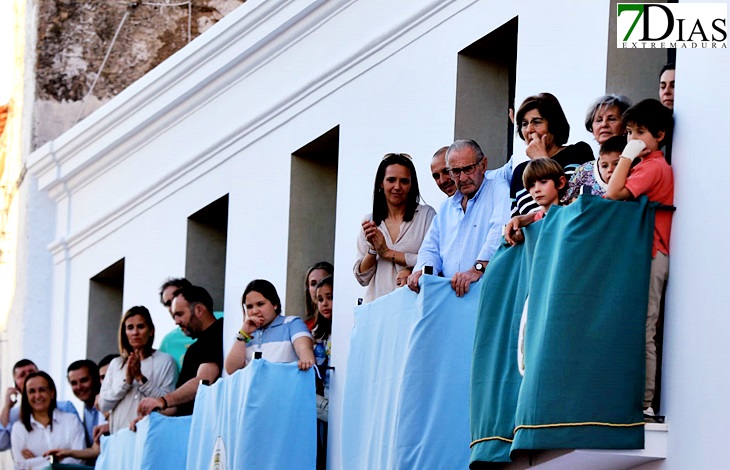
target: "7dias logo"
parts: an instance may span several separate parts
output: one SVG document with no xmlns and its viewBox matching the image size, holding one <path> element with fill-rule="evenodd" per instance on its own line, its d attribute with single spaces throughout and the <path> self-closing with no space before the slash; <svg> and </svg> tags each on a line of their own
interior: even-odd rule
<svg viewBox="0 0 730 470">
<path fill-rule="evenodd" d="M 639 4 L 617 3 L 617 47 L 625 49 L 638 48 L 727 48 L 727 3 L 707 3 L 691 4 L 677 3 L 659 4 L 655 3 Z"/>
</svg>

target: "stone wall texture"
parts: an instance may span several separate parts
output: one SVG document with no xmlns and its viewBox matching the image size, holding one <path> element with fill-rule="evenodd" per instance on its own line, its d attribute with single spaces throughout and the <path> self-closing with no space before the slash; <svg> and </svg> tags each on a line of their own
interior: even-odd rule
<svg viewBox="0 0 730 470">
<path fill-rule="evenodd" d="M 36 70 L 36 115 L 33 148 L 37 147 L 59 135 L 75 123 L 77 115 L 85 116 L 117 94 L 212 26 L 224 16 L 242 4 L 245 0 L 193 0 L 189 3 L 181 0 L 153 0 L 136 2 L 108 0 L 40 0 L 38 12 L 38 30 Z M 81 107 L 79 102 L 86 97 L 118 29 L 118 36 L 91 95 Z"/>
</svg>

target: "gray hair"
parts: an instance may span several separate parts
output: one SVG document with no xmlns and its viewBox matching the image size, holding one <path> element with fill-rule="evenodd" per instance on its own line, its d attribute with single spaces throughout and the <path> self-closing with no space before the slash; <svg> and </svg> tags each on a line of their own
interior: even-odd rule
<svg viewBox="0 0 730 470">
<path fill-rule="evenodd" d="M 623 95 L 609 94 L 599 98 L 588 108 L 585 119 L 585 126 L 587 131 L 592 133 L 592 126 L 595 115 L 601 109 L 606 109 L 614 106 L 618 107 L 620 113 L 623 114 L 631 105 L 630 99 Z"/>
<path fill-rule="evenodd" d="M 484 155 L 481 148 L 477 142 L 473 140 L 457 140 L 448 147 L 446 154 L 446 162 L 447 166 L 451 166 L 448 164 L 449 156 L 452 152 L 462 150 L 467 148 L 471 150 L 477 156 L 476 161 L 477 163 L 483 159 Z"/>
</svg>

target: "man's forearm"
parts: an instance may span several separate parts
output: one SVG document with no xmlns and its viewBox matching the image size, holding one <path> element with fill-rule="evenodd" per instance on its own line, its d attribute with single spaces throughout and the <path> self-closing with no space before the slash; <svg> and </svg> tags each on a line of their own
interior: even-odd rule
<svg viewBox="0 0 730 470">
<path fill-rule="evenodd" d="M 198 377 L 194 377 L 174 391 L 163 396 L 167 404 L 167 407 L 175 407 L 189 402 L 194 400 L 200 380 Z"/>
<path fill-rule="evenodd" d="M 11 407 L 5 405 L 0 412 L 0 423 L 3 427 L 7 427 L 10 419 L 10 411 Z"/>
<path fill-rule="evenodd" d="M 186 382 L 176 390 L 167 394 L 163 397 L 167 403 L 168 407 L 176 406 L 193 401 L 197 392 L 197 389 L 201 380 L 206 380 L 211 384 L 215 382 L 221 375 L 221 370 L 216 363 L 204 363 L 199 366 L 196 376 Z"/>
</svg>

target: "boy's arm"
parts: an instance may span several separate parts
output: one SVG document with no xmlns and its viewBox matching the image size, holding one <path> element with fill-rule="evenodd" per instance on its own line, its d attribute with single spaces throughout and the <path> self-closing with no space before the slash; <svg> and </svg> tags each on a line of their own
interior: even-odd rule
<svg viewBox="0 0 730 470">
<path fill-rule="evenodd" d="M 612 175 L 608 184 L 608 188 L 605 197 L 606 199 L 617 200 L 626 200 L 634 197 L 633 195 L 625 186 L 632 163 L 634 159 L 641 154 L 645 147 L 645 143 L 640 140 L 630 140 L 622 152 L 617 166 Z"/>
<path fill-rule="evenodd" d="M 524 241 L 524 237 L 519 229 L 534 222 L 535 213 L 530 213 L 513 217 L 504 227 L 504 236 L 506 241 L 513 246 L 518 243 L 522 243 Z"/>
</svg>

